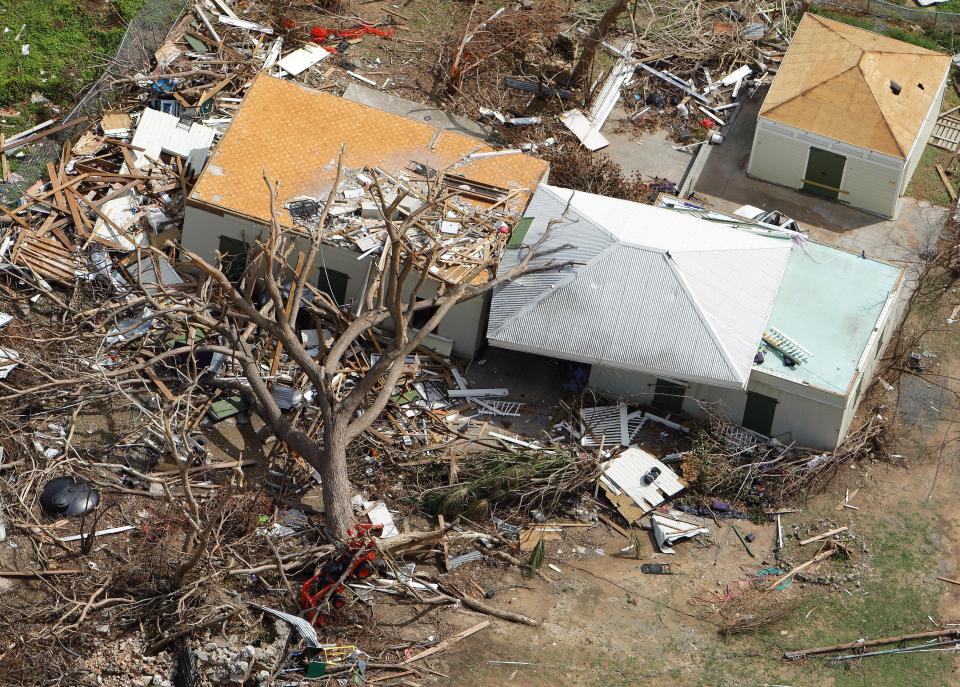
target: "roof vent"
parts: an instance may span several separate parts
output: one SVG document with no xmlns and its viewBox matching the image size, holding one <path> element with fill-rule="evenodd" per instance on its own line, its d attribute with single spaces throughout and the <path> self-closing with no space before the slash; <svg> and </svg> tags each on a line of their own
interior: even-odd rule
<svg viewBox="0 0 960 687">
<path fill-rule="evenodd" d="M 890 82 L 890 88 L 891 92 L 895 95 L 899 95 L 902 89 L 902 88 L 899 84 L 892 80 Z"/>
</svg>

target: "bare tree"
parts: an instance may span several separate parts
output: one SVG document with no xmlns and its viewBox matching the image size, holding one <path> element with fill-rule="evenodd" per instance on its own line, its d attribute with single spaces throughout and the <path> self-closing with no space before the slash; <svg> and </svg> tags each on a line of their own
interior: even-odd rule
<svg viewBox="0 0 960 687">
<path fill-rule="evenodd" d="M 616 0 L 604 13 L 599 21 L 594 27 L 587 38 L 577 62 L 571 75 L 571 84 L 581 84 L 591 70 L 598 48 L 619 17 L 629 6 L 629 0 Z"/>
<path fill-rule="evenodd" d="M 433 296 L 419 298 L 444 248 L 439 237 L 434 235 L 427 248 L 416 248 L 408 239 L 408 232 L 424 229 L 421 217 L 457 194 L 435 182 L 420 207 L 399 222 L 392 217 L 401 197 L 388 204 L 376 170 L 366 170 L 375 179 L 372 190 L 383 217 L 386 239 L 379 267 L 366 286 L 360 314 L 346 313 L 324 294 L 313 289 L 311 299 L 304 296 L 312 269 L 321 254 L 328 214 L 341 178 L 340 167 L 316 228 L 283 228 L 278 220 L 276 206 L 278 187 L 267 181 L 272 220 L 251 261 L 261 281 L 268 303 L 258 309 L 248 290 L 232 283 L 222 268 L 185 249 L 181 254 L 208 277 L 212 302 L 191 313 L 192 319 L 222 336 L 224 344 L 197 346 L 227 355 L 239 366 L 244 381 L 234 385 L 249 398 L 258 414 L 278 439 L 320 473 L 327 526 L 335 537 L 342 538 L 354 521 L 347 461 L 347 447 L 381 415 L 409 366 L 406 361 L 457 304 L 483 295 L 503 283 L 527 272 L 561 268 L 565 263 L 548 262 L 530 266 L 531 257 L 554 251 L 539 252 L 547 231 L 515 267 L 483 282 L 478 276 L 496 271 L 495 256 L 474 265 L 453 284 L 440 280 Z M 322 426 L 322 440 L 318 441 L 284 414 L 275 400 L 250 337 L 251 325 L 258 330 L 259 339 L 275 340 L 314 388 Z M 364 337 L 383 327 L 391 327 L 394 333 L 376 359 L 351 388 L 342 392 L 336 382 L 347 354 Z M 317 317 L 342 324 L 332 343 L 321 342 L 320 354 L 311 356 L 295 328 L 296 316 L 302 307 Z M 310 242 L 302 259 L 292 268 L 289 258 L 297 238 L 307 234 Z M 432 311 L 427 321 L 415 329 L 411 326 L 414 316 L 424 311 Z"/>
</svg>

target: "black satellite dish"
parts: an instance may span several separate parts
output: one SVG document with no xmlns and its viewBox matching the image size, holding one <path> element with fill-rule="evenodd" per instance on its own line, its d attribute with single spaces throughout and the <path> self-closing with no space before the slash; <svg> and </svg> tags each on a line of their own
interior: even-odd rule
<svg viewBox="0 0 960 687">
<path fill-rule="evenodd" d="M 43 511 L 49 515 L 58 516 L 76 516 L 84 514 L 92 510 L 99 504 L 100 498 L 99 492 L 87 483 L 79 481 L 72 476 L 64 476 L 53 479 L 46 483 L 40 497 L 40 504 Z"/>
</svg>

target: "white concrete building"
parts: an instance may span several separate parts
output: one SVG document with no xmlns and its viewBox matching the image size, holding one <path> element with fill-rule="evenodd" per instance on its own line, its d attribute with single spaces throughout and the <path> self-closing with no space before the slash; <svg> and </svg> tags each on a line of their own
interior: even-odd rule
<svg viewBox="0 0 960 687">
<path fill-rule="evenodd" d="M 808 13 L 802 19 L 759 112 L 748 170 L 750 176 L 833 199 L 888 218 L 897 215 L 899 197 L 904 193 L 925 148 L 939 114 L 951 61 L 950 56 Z"/>
<path fill-rule="evenodd" d="M 513 191 L 503 204 L 519 219 L 536 185 L 547 177 L 548 163 L 524 154 L 471 158 L 467 155 L 493 150 L 473 138 L 451 130 L 447 121 L 433 126 L 262 74 L 250 88 L 238 112 L 209 159 L 188 200 L 183 227 L 182 246 L 213 263 L 218 255 L 244 262 L 248 249 L 263 236 L 271 218 L 265 177 L 280 186 L 276 206 L 279 222 L 285 229 L 298 230 L 286 206 L 289 200 L 307 198 L 324 201 L 334 180 L 341 145 L 345 146 L 344 167 L 349 170 L 378 168 L 391 175 L 403 174 L 411 163 L 423 164 L 440 171 L 456 165 L 452 172 L 468 180 Z M 357 307 L 378 259 L 348 240 L 326 242 L 310 281 L 344 307 Z M 482 343 L 489 297 L 471 300 L 454 306 L 427 343 L 443 353 L 470 357 Z M 426 298 L 434 294 L 439 284 L 429 279 L 419 296 Z M 301 249 L 306 250 L 307 238 L 299 239 Z M 417 283 L 417 275 L 410 275 L 411 284 Z"/>
<path fill-rule="evenodd" d="M 522 277 L 494 291 L 487 333 L 490 345 L 589 364 L 591 387 L 609 396 L 698 417 L 715 408 L 734 422 L 763 435 L 816 448 L 832 449 L 844 438 L 879 357 L 898 320 L 897 306 L 903 269 L 779 232 L 764 231 L 755 225 L 715 215 L 666 209 L 542 185 L 527 208 L 532 221 L 524 242 L 529 245 L 541 237 L 551 219 L 563 217 L 552 229 L 544 248 L 569 246 L 539 261 L 575 262 L 561 269 Z M 524 247 L 508 250 L 501 266 L 507 267 L 523 257 Z"/>
</svg>

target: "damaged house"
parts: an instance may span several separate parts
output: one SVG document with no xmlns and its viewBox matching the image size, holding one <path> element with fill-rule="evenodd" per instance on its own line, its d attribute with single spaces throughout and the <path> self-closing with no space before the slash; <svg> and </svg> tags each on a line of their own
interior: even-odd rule
<svg viewBox="0 0 960 687">
<path fill-rule="evenodd" d="M 544 249 L 564 247 L 559 253 L 539 259 L 573 261 L 573 266 L 521 277 L 494 290 L 487 333 L 491 345 L 591 365 L 590 386 L 607 395 L 699 417 L 714 411 L 761 435 L 816 448 L 833 448 L 844 438 L 884 346 L 895 329 L 903 269 L 806 240 L 800 233 L 773 231 L 730 218 L 719 222 L 717 214 L 667 209 L 544 185 L 539 187 L 526 213 L 531 222 L 522 244 L 533 245 L 556 217 Z M 526 249 L 522 245 L 506 250 L 502 269 L 521 260 Z"/>
<path fill-rule="evenodd" d="M 209 159 L 188 200 L 183 229 L 182 245 L 210 262 L 223 255 L 228 266 L 245 264 L 248 249 L 263 235 L 271 218 L 268 192 L 264 177 L 280 185 L 276 206 L 280 226 L 295 232 L 310 215 L 318 217 L 336 176 L 339 151 L 344 146 L 344 176 L 331 212 L 335 226 L 325 232 L 324 247 L 311 282 L 345 308 L 358 308 L 372 269 L 377 269 L 383 243 L 382 212 L 367 188 L 372 181 L 362 170 L 378 170 L 378 176 L 391 179 L 391 187 L 383 190 L 388 203 L 398 199 L 397 212 L 402 215 L 415 213 L 421 204 L 414 189 L 442 172 L 444 188 L 455 191 L 447 201 L 443 218 L 432 229 L 444 237 L 445 253 L 430 274 L 435 278 L 423 288 L 423 298 L 431 297 L 441 282 L 453 283 L 491 255 L 495 260 L 505 241 L 503 223 L 511 226 L 523 213 L 533 189 L 547 176 L 548 163 L 518 152 L 500 153 L 474 138 L 450 130 L 448 125 L 434 126 L 262 74 L 247 92 L 238 112 Z M 441 353 L 470 357 L 482 343 L 489 296 L 456 304 L 427 342 Z M 429 309 L 421 314 L 429 320 Z"/>
<path fill-rule="evenodd" d="M 895 217 L 900 197 L 904 194 L 938 118 L 951 62 L 950 56 L 818 16 L 805 14 L 759 111 L 748 171 L 749 176 L 842 202 L 884 217 Z"/>
</svg>

